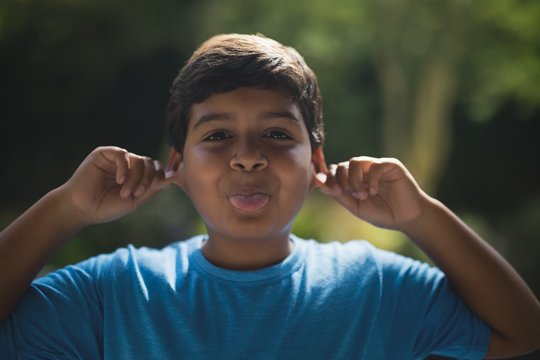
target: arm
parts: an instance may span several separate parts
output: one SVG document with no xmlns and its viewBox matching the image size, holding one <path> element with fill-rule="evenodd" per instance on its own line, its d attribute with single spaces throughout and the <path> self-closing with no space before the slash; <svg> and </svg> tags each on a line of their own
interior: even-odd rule
<svg viewBox="0 0 540 360">
<path fill-rule="evenodd" d="M 456 291 L 473 311 L 492 328 L 492 337 L 487 354 L 488 358 L 509 357 L 533 351 L 540 346 L 540 305 L 532 292 L 510 264 L 447 208 L 436 200 L 430 199 L 426 202 L 424 215 L 416 221 L 404 227 L 404 231 L 434 262 L 446 275 Z"/>
<path fill-rule="evenodd" d="M 329 174 L 316 174 L 315 182 L 321 191 L 331 196 L 358 217 L 375 225 L 404 232 L 424 251 L 445 274 L 456 291 L 472 310 L 493 329 L 487 357 L 508 357 L 532 351 L 540 347 L 540 304 L 528 287 L 516 272 L 500 255 L 441 203 L 424 193 L 404 166 L 396 159 L 379 159 L 360 157 L 331 167 Z"/>
<path fill-rule="evenodd" d="M 96 149 L 87 157 L 68 182 L 47 194 L 0 233 L 0 294 L 0 321 L 7 318 L 41 268 L 45 265 L 52 254 L 85 226 L 110 221 L 129 213 L 148 200 L 167 185 L 163 171 L 158 163 L 148 158 L 129 153 L 125 150 L 113 147 L 102 147 Z"/>
<path fill-rule="evenodd" d="M 38 272 L 46 263 L 52 254 L 66 241 L 79 231 L 82 225 L 72 214 L 69 208 L 61 199 L 60 190 L 54 190 L 44 197 L 0 233 L 0 293 L 4 294 L 0 298 L 0 321 L 6 319 Z"/>
</svg>

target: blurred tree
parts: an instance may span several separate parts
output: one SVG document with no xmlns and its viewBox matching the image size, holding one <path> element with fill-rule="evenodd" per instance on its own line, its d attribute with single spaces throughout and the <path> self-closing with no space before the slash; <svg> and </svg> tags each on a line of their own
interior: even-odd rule
<svg viewBox="0 0 540 360">
<path fill-rule="evenodd" d="M 462 57 L 466 20 L 465 16 L 467 6 L 461 2 L 452 1 L 425 2 L 414 0 L 403 1 L 389 0 L 367 2 L 371 14 L 369 26 L 374 29 L 375 35 L 373 47 L 380 81 L 383 113 L 382 118 L 383 126 L 382 133 L 384 152 L 390 156 L 399 157 L 407 165 L 423 188 L 429 192 L 434 190 L 450 151 L 451 139 L 451 108 L 455 102 L 455 95 L 458 84 L 457 64 Z"/>
<path fill-rule="evenodd" d="M 539 120 L 534 114 L 540 107 L 540 26 L 538 26 L 540 17 L 540 2 L 527 0 L 490 1 L 482 0 L 471 2 L 469 9 L 471 19 L 468 34 L 468 47 L 466 62 L 461 70 L 463 81 L 461 100 L 467 105 L 470 118 L 479 121 L 488 121 L 499 111 L 507 106 L 509 98 L 514 102 L 518 111 L 515 115 L 518 120 L 532 119 Z"/>
</svg>

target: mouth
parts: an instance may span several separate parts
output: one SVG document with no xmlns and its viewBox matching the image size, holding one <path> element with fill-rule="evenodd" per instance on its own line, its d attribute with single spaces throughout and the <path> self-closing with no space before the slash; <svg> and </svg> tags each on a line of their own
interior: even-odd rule
<svg viewBox="0 0 540 360">
<path fill-rule="evenodd" d="M 258 192 L 243 192 L 237 194 L 229 195 L 228 198 L 229 203 L 236 209 L 248 212 L 253 212 L 261 209 L 267 205 L 270 199 L 270 195 L 266 193 Z"/>
</svg>

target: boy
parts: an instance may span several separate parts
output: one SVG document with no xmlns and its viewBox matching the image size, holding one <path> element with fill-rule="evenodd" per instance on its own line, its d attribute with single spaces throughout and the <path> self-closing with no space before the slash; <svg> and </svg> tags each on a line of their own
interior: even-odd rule
<svg viewBox="0 0 540 360">
<path fill-rule="evenodd" d="M 433 353 L 460 358 L 504 357 L 531 351 L 540 345 L 540 305 L 516 272 L 448 209 L 421 190 L 405 167 L 398 160 L 357 157 L 327 168 L 322 151 L 323 133 L 321 101 L 315 76 L 296 51 L 262 36 L 229 34 L 211 38 L 196 51 L 173 83 L 168 114 L 168 127 L 172 148 L 166 170 L 156 161 L 111 146 L 94 150 L 65 184 L 49 193 L 3 231 L 0 238 L 0 358 L 78 358 L 301 359 L 421 359 Z M 170 245 L 160 250 L 130 247 L 92 258 L 30 282 L 54 251 L 85 226 L 113 220 L 131 212 L 169 185 L 178 186 L 188 195 L 205 222 L 208 234 Z M 375 225 L 404 232 L 429 255 L 444 273 L 417 262 L 374 248 L 361 241 L 325 244 L 303 240 L 291 234 L 292 223 L 310 190 L 315 187 L 339 202 L 356 216 Z"/>
</svg>

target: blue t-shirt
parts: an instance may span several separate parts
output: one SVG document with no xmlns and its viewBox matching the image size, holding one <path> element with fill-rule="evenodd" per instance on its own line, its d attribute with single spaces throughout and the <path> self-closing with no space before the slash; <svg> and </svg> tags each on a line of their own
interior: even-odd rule
<svg viewBox="0 0 540 360">
<path fill-rule="evenodd" d="M 422 359 L 431 353 L 462 359 L 480 359 L 485 355 L 490 337 L 490 329 L 473 314 L 453 291 L 440 271 L 425 264 L 375 248 L 363 241 L 322 244 L 292 236 L 295 246 L 291 254 L 279 264 L 256 271 L 233 271 L 217 267 L 207 261 L 200 250 L 203 235 L 182 242 L 174 243 L 160 250 L 130 246 L 62 269 L 36 280 L 8 320 L 0 324 L 0 359 L 29 359 L 177 359 Z"/>
</svg>

